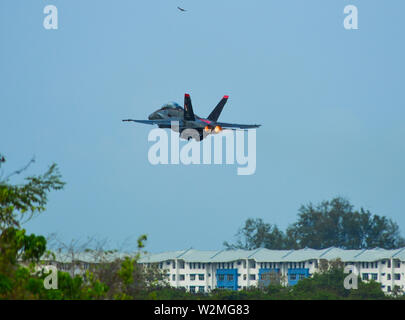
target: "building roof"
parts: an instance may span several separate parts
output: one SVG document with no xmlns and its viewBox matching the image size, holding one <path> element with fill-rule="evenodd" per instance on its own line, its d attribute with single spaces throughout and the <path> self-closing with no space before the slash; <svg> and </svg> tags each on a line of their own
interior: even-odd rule
<svg viewBox="0 0 405 320">
<path fill-rule="evenodd" d="M 345 250 L 340 248 L 332 247 L 330 248 L 317 250 L 308 248 L 296 250 L 270 250 L 265 248 L 261 248 L 253 250 L 244 250 L 240 249 L 232 250 L 219 250 L 215 251 L 190 249 L 157 253 L 142 253 L 139 262 L 142 263 L 158 263 L 178 259 L 187 262 L 218 263 L 221 262 L 231 262 L 239 260 L 250 259 L 259 262 L 300 262 L 312 260 L 326 259 L 330 261 L 338 258 L 344 262 L 369 262 L 394 258 L 405 262 L 405 248 L 389 250 L 380 248 L 355 250 Z M 106 252 L 100 255 L 95 252 L 85 252 L 77 253 L 73 256 L 66 253 L 56 252 L 51 256 L 44 256 L 42 260 L 55 261 L 65 263 L 71 263 L 72 259 L 88 263 L 93 263 L 103 261 L 112 261 L 128 257 L 132 258 L 136 257 L 137 253 Z"/>
<path fill-rule="evenodd" d="M 220 262 L 228 262 L 246 259 L 251 259 L 257 262 L 298 262 L 323 259 L 330 260 L 339 259 L 345 262 L 367 262 L 393 258 L 405 261 L 405 248 L 389 250 L 378 248 L 373 249 L 347 250 L 334 247 L 323 249 L 314 249 L 308 248 L 296 250 L 270 250 L 265 248 L 261 248 L 254 250 L 243 250 L 239 249 L 235 250 L 203 251 L 192 249 L 186 250 L 181 254 L 175 257 L 168 253 L 167 257 L 161 254 L 150 254 L 147 262 L 143 257 L 140 261 L 141 263 L 150 262 L 160 262 L 171 259 L 181 259 L 187 262 L 209 262 L 213 263 Z"/>
<path fill-rule="evenodd" d="M 251 253 L 248 257 L 251 259 L 253 259 L 257 262 L 280 262 L 284 261 L 284 257 L 293 251 L 294 250 L 271 250 L 264 248 L 260 248 Z"/>
</svg>

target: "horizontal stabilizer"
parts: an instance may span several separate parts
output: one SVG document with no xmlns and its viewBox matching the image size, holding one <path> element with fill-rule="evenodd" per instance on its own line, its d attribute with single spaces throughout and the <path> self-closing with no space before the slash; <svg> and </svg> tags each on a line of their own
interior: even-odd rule
<svg viewBox="0 0 405 320">
<path fill-rule="evenodd" d="M 225 129 L 226 128 L 230 129 L 234 128 L 243 129 L 251 129 L 260 127 L 261 125 L 256 124 L 250 125 L 243 124 L 227 123 L 219 122 L 215 122 L 215 125 L 217 125 Z"/>
</svg>

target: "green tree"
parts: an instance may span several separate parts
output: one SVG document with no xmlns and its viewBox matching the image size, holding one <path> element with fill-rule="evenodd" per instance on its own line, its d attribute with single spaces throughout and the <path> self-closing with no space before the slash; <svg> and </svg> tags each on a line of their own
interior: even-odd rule
<svg viewBox="0 0 405 320">
<path fill-rule="evenodd" d="M 338 197 L 329 201 L 325 201 L 315 206 L 311 204 L 300 206 L 298 217 L 298 221 L 287 229 L 287 234 L 295 240 L 299 248 L 308 247 L 318 249 L 334 246 L 346 249 L 358 249 L 379 247 L 389 249 L 398 248 L 405 245 L 405 241 L 400 234 L 398 225 L 390 219 L 384 216 L 373 215 L 362 208 L 358 211 L 354 210 L 353 206 L 346 199 Z"/>
<path fill-rule="evenodd" d="M 254 219 L 250 218 L 246 220 L 246 221 L 244 226 L 238 230 L 237 235 L 236 233 L 237 241 L 235 244 L 231 244 L 225 241 L 224 246 L 228 249 L 245 249 L 249 250 L 258 248 L 263 247 L 270 249 L 284 249 L 287 243 L 286 238 L 283 232 L 279 230 L 277 226 L 269 223 L 265 223 L 261 218 Z"/>
<path fill-rule="evenodd" d="M 315 249 L 320 249 L 334 246 L 346 249 L 363 249 L 379 247 L 389 249 L 399 248 L 405 246 L 405 240 L 401 236 L 398 225 L 390 219 L 384 216 L 374 215 L 362 208 L 355 210 L 348 200 L 338 197 L 328 201 L 324 201 L 317 205 L 310 204 L 301 206 L 298 215 L 298 220 L 287 228 L 285 233 L 276 226 L 265 222 L 260 218 L 249 218 L 236 234 L 237 241 L 233 244 L 224 241 L 224 246 L 229 249 L 254 249 L 262 247 L 270 249 L 296 249 L 308 247 Z"/>
<path fill-rule="evenodd" d="M 0 180 L 0 297 L 7 298 L 35 298 L 35 293 L 28 290 L 30 283 L 32 286 L 35 281 L 30 276 L 32 270 L 22 267 L 21 264 L 28 264 L 38 262 L 40 258 L 44 253 L 46 249 L 46 241 L 44 237 L 32 234 L 26 236 L 26 231 L 21 228 L 22 223 L 26 222 L 32 218 L 35 214 L 43 211 L 47 202 L 47 195 L 49 191 L 62 189 L 65 183 L 60 180 L 61 177 L 55 164 L 51 165 L 44 175 L 36 176 L 31 176 L 26 178 L 26 183 L 14 185 L 9 182 L 11 176 L 22 173 L 33 161 L 32 159 L 24 168 L 17 170 Z M 0 168 L 6 161 L 4 156 L 0 155 Z"/>
</svg>

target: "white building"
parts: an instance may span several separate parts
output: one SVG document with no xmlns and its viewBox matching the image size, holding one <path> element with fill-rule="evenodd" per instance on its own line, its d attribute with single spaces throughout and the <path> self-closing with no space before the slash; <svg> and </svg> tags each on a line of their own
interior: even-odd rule
<svg viewBox="0 0 405 320">
<path fill-rule="evenodd" d="M 311 249 L 291 250 L 271 250 L 263 248 L 255 250 L 236 250 L 202 251 L 192 249 L 144 255 L 139 262 L 146 265 L 158 264 L 161 269 L 167 272 L 170 285 L 178 288 L 182 287 L 191 292 L 207 292 L 215 288 L 226 288 L 234 290 L 239 290 L 253 286 L 267 285 L 272 281 L 279 281 L 284 285 L 293 285 L 303 278 L 309 277 L 318 271 L 322 260 L 332 261 L 338 258 L 347 265 L 353 266 L 353 273 L 360 276 L 363 281 L 375 280 L 381 284 L 383 291 L 389 293 L 396 287 L 405 292 L 405 248 L 390 250 L 381 249 L 361 250 L 345 250 L 334 247 L 320 250 Z"/>
</svg>

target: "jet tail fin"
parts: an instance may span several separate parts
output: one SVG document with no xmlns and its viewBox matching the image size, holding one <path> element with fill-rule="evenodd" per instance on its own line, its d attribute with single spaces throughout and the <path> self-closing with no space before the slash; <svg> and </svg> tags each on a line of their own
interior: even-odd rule
<svg viewBox="0 0 405 320">
<path fill-rule="evenodd" d="M 229 97 L 230 96 L 225 95 L 221 100 L 210 114 L 207 119 L 211 121 L 217 121 Z"/>
<path fill-rule="evenodd" d="M 195 117 L 192 106 L 190 95 L 186 93 L 184 99 L 184 120 L 194 121 L 195 119 Z"/>
</svg>

